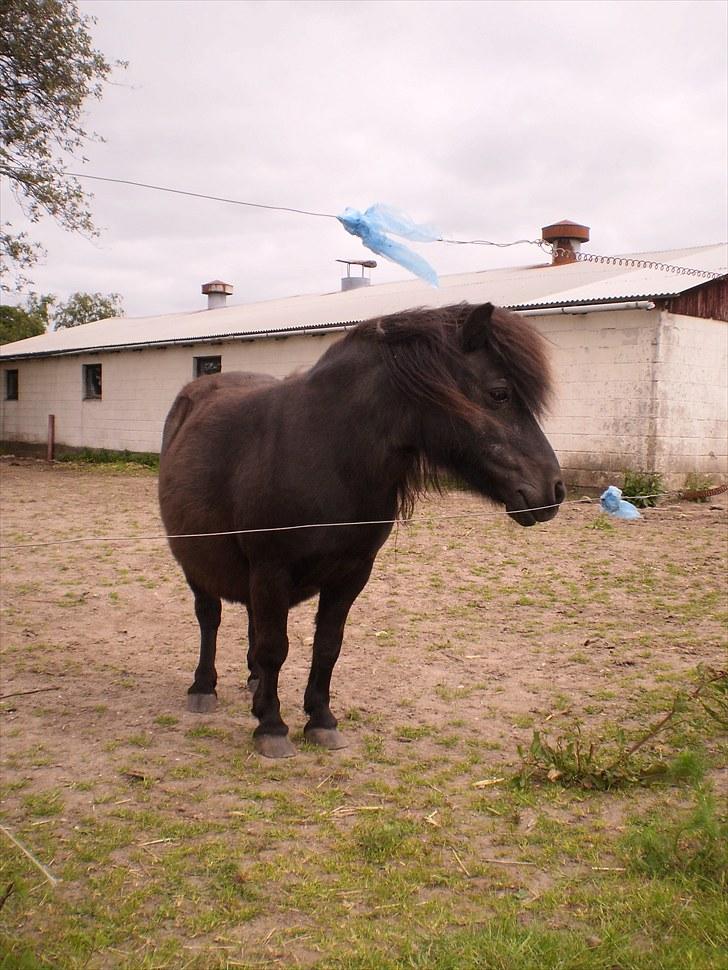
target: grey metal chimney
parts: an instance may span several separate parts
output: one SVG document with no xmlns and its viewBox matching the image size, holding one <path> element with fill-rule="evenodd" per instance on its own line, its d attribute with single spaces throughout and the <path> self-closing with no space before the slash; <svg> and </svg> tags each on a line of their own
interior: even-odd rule
<svg viewBox="0 0 728 970">
<path fill-rule="evenodd" d="M 214 280 L 202 285 L 201 289 L 202 295 L 207 295 L 208 299 L 207 310 L 226 306 L 227 297 L 233 293 L 233 285 L 219 280 Z"/>
<path fill-rule="evenodd" d="M 377 264 L 375 260 L 351 260 L 337 259 L 336 261 L 347 265 L 347 275 L 341 278 L 341 290 L 345 291 L 362 287 L 369 286 L 371 282 L 370 278 L 364 275 L 364 269 L 371 269 L 376 268 Z M 361 267 L 361 276 L 351 276 L 351 268 L 354 265 Z"/>
<path fill-rule="evenodd" d="M 559 222 L 542 228 L 542 240 L 553 245 L 552 265 L 560 265 L 575 262 L 582 242 L 588 242 L 590 238 L 590 228 L 566 219 Z"/>
</svg>

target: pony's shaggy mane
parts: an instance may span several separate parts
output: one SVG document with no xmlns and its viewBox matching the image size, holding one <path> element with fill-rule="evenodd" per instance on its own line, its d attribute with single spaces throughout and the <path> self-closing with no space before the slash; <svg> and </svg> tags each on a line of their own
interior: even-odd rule
<svg viewBox="0 0 728 970">
<path fill-rule="evenodd" d="M 349 335 L 349 339 L 363 338 L 377 340 L 385 363 L 397 387 L 408 396 L 422 403 L 441 408 L 455 416 L 472 419 L 481 414 L 481 409 L 466 394 L 462 387 L 466 355 L 459 338 L 462 325 L 476 307 L 465 303 L 439 308 L 414 309 L 366 321 L 358 325 Z M 544 339 L 533 326 L 517 314 L 494 307 L 486 329 L 485 346 L 504 373 L 518 399 L 535 416 L 542 414 L 550 400 L 552 383 Z"/>
</svg>

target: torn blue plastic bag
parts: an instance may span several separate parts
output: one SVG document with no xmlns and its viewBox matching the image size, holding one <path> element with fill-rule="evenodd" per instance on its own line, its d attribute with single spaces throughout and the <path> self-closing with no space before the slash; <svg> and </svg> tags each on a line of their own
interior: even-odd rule
<svg viewBox="0 0 728 970">
<path fill-rule="evenodd" d="M 602 494 L 600 498 L 600 507 L 611 516 L 623 519 L 630 520 L 638 519 L 642 517 L 637 508 L 632 504 L 621 498 L 622 492 L 620 489 L 612 485 L 607 488 Z"/>
<path fill-rule="evenodd" d="M 423 258 L 406 246 L 389 238 L 387 233 L 391 233 L 416 242 L 429 242 L 441 239 L 441 234 L 434 227 L 416 224 L 404 213 L 392 207 L 379 203 L 370 207 L 363 213 L 348 206 L 342 215 L 337 217 L 347 231 L 351 234 L 359 237 L 368 249 L 400 265 L 434 287 L 438 287 L 438 277 L 436 272 Z"/>
</svg>

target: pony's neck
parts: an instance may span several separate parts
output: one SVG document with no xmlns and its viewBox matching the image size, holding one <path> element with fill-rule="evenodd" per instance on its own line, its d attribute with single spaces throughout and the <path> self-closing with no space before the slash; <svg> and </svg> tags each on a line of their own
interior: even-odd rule
<svg viewBox="0 0 728 970">
<path fill-rule="evenodd" d="M 430 462 L 424 453 L 423 417 L 421 409 L 394 386 L 375 345 L 362 341 L 336 345 L 309 372 L 306 379 L 315 388 L 323 409 L 328 416 L 329 431 L 342 472 L 349 482 L 357 481 L 366 500 L 376 501 L 375 491 L 383 497 L 387 506 L 412 506 L 408 496 L 414 484 L 416 492 Z"/>
</svg>

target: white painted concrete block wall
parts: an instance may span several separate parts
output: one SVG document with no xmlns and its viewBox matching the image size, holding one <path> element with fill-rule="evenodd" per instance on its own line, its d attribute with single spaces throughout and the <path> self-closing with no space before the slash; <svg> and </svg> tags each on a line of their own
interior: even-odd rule
<svg viewBox="0 0 728 970">
<path fill-rule="evenodd" d="M 19 401 L 1 401 L 0 422 L 0 440 L 39 444 L 46 440 L 48 414 L 54 414 L 56 419 L 56 440 L 59 445 L 153 452 L 159 450 L 164 419 L 176 395 L 183 385 L 193 378 L 193 357 L 221 355 L 223 370 L 251 370 L 283 377 L 298 369 L 309 367 L 341 334 L 316 335 L 143 350 L 19 361 L 5 365 L 19 370 Z M 102 363 L 102 399 L 83 400 L 83 365 Z"/>
<path fill-rule="evenodd" d="M 587 314 L 570 314 L 533 318 L 550 343 L 556 390 L 554 405 L 544 421 L 544 428 L 558 456 L 570 484 L 601 485 L 617 481 L 626 469 L 646 469 L 649 400 L 658 312 L 654 311 L 609 311 Z"/>
<path fill-rule="evenodd" d="M 654 466 L 664 474 L 670 487 L 678 487 L 684 484 L 685 475 L 690 471 L 720 479 L 728 473 L 728 326 L 723 322 L 676 315 L 664 312 L 661 320 L 658 362 L 655 373 L 655 413 Z"/>
</svg>

